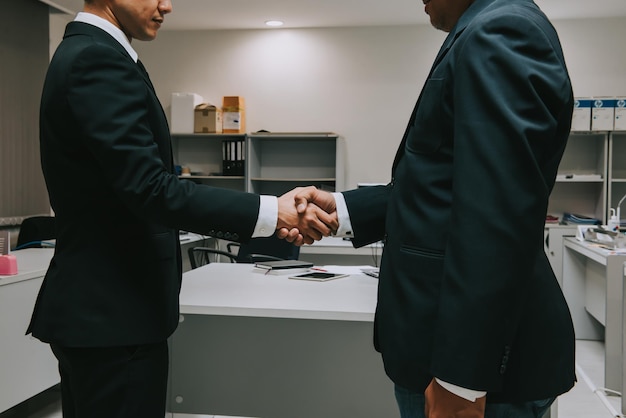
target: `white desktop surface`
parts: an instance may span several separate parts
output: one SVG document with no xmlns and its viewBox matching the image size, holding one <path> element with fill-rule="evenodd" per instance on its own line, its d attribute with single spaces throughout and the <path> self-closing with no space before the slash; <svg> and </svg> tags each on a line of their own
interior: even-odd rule
<svg viewBox="0 0 626 418">
<path fill-rule="evenodd" d="M 0 286 L 21 281 L 28 280 L 36 278 L 40 278 L 44 276 L 47 270 L 55 250 L 48 248 L 31 248 L 12 252 L 11 255 L 15 256 L 17 261 L 18 271 L 18 275 L 0 275 Z"/>
<path fill-rule="evenodd" d="M 324 282 L 289 279 L 286 273 L 276 274 L 272 273 L 266 274 L 264 270 L 254 268 L 251 264 L 212 263 L 185 273 L 180 297 L 181 313 L 217 315 L 269 317 L 276 318 L 342 320 L 373 322 L 376 300 L 378 279 L 361 274 Z"/>
</svg>

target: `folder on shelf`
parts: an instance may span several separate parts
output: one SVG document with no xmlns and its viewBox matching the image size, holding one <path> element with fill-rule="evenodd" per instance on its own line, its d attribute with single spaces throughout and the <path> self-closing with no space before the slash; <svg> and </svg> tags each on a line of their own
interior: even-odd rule
<svg viewBox="0 0 626 418">
<path fill-rule="evenodd" d="M 222 140 L 223 166 L 223 175 L 228 176 L 243 176 L 245 171 L 244 167 L 245 153 L 245 140 L 241 139 L 241 140 Z"/>
</svg>

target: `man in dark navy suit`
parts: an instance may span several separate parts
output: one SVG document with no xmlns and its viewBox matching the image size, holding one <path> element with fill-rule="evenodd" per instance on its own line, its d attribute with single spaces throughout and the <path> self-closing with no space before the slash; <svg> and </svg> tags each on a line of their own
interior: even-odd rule
<svg viewBox="0 0 626 418">
<path fill-rule="evenodd" d="M 40 134 L 42 167 L 58 228 L 55 253 L 41 288 L 28 332 L 50 345 L 60 364 L 63 417 L 70 418 L 164 418 L 168 367 L 167 339 L 178 325 L 178 298 L 182 276 L 178 228 L 236 241 L 246 241 L 252 237 L 272 235 L 277 227 L 292 227 L 301 221 L 296 211 L 292 193 L 277 198 L 202 186 L 178 179 L 174 172 L 169 129 L 164 112 L 146 72 L 131 45 L 132 39 L 153 40 L 172 7 L 170 0 L 85 0 L 84 10 L 67 26 L 64 38 L 51 61 L 42 94 L 40 118 Z M 310 218 L 309 228 L 301 226 L 298 242 L 309 242 L 331 232 L 324 223 Z M 332 226 L 332 219 L 320 210 L 319 216 Z"/>
<path fill-rule="evenodd" d="M 300 201 L 314 202 L 339 216 L 339 235 L 352 236 L 355 247 L 384 239 L 374 334 L 376 348 L 381 352 L 386 372 L 393 382 L 402 418 L 499 417 L 542 417 L 556 396 L 569 390 L 575 382 L 573 326 L 567 304 L 543 250 L 543 232 L 549 197 L 570 129 L 573 102 L 571 86 L 559 40 L 552 25 L 532 0 L 423 0 L 433 26 L 448 33 L 420 95 L 393 164 L 391 182 L 385 186 L 364 188 L 337 194 L 311 190 L 296 197 Z"/>
</svg>

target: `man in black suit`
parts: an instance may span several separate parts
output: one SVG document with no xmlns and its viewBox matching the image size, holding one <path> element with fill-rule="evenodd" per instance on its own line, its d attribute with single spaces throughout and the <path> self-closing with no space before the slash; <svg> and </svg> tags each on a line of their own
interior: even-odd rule
<svg viewBox="0 0 626 418">
<path fill-rule="evenodd" d="M 571 86 L 559 41 L 554 28 L 532 0 L 423 0 L 434 27 L 449 32 L 419 98 L 394 161 L 391 182 L 386 186 L 364 188 L 333 195 L 318 190 L 297 195 L 298 200 L 314 202 L 339 216 L 340 234 L 352 236 L 355 247 L 384 239 L 375 324 L 375 346 L 382 354 L 386 372 L 394 383 L 402 417 L 540 417 L 558 395 L 568 391 L 575 383 L 573 326 L 567 305 L 543 250 L 543 233 L 548 200 L 570 129 L 573 102 Z"/>
<path fill-rule="evenodd" d="M 55 213 L 58 233 L 55 252 L 38 297 L 28 332 L 50 345 L 60 364 L 63 417 L 68 418 L 164 418 L 168 365 L 167 340 L 178 324 L 178 297 L 182 275 L 178 228 L 237 241 L 246 241 L 252 237 L 272 235 L 277 226 L 293 227 L 299 220 L 291 193 L 277 198 L 202 186 L 179 180 L 174 173 L 169 130 L 165 115 L 147 74 L 131 45 L 131 40 L 153 40 L 172 7 L 170 0 L 85 0 L 84 10 L 67 26 L 64 38 L 50 64 L 42 94 L 40 116 L 41 161 L 52 207 Z M 309 242 L 331 232 L 323 223 L 312 220 L 298 240 Z M 319 213 L 321 217 L 332 226 L 331 217 Z"/>
</svg>

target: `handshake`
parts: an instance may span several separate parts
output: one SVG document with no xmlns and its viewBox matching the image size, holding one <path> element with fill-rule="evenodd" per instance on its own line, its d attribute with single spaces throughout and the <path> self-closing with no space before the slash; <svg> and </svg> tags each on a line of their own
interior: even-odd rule
<svg viewBox="0 0 626 418">
<path fill-rule="evenodd" d="M 334 196 L 330 193 L 320 190 L 313 186 L 296 188 L 284 194 L 278 198 L 278 209 L 277 236 L 299 246 L 312 243 L 337 231 L 339 224 Z"/>
</svg>

